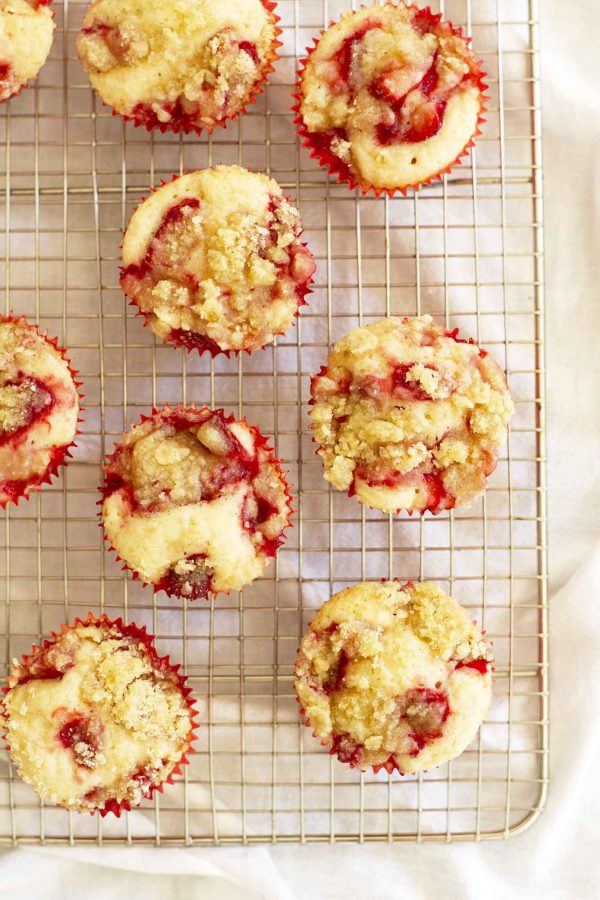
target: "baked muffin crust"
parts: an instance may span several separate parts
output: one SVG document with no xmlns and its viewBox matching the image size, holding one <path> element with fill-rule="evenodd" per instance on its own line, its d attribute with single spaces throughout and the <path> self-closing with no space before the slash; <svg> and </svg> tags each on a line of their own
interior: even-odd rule
<svg viewBox="0 0 600 900">
<path fill-rule="evenodd" d="M 302 224 L 298 210 L 283 196 L 280 186 L 271 178 L 236 166 L 220 166 L 187 174 L 161 187 L 139 206 L 130 222 L 124 239 L 121 284 L 126 295 L 137 305 L 155 334 L 166 341 L 213 354 L 256 350 L 269 343 L 292 324 L 308 290 L 316 267 L 312 256 L 300 239 Z"/>
<path fill-rule="evenodd" d="M 496 466 L 499 449 L 506 439 L 507 426 L 514 409 L 504 373 L 483 349 L 434 323 L 429 315 L 411 319 L 392 317 L 353 330 L 335 345 L 326 365 L 312 381 L 311 423 L 325 469 L 325 478 L 340 490 L 347 490 L 361 502 L 389 513 L 401 510 L 436 511 L 469 505 L 485 488 L 486 479 Z"/>
<path fill-rule="evenodd" d="M 258 429 L 224 415 L 222 410 L 168 407 L 130 429 L 105 466 L 102 513 L 106 537 L 121 559 L 145 582 L 167 593 L 189 599 L 206 598 L 210 592 L 237 590 L 261 576 L 284 539 L 284 529 L 289 525 L 290 505 L 284 474 Z"/>
<path fill-rule="evenodd" d="M 260 0 L 155 0 L 150 4 L 134 0 L 94 0 L 88 8 L 77 41 L 77 52 L 93 86 L 103 100 L 120 114 L 150 128 L 191 131 L 209 130 L 242 112 L 271 67 L 275 54 L 277 30 L 271 3 Z"/>
<path fill-rule="evenodd" d="M 33 488 L 48 480 L 64 460 L 65 454 L 76 434 L 79 410 L 79 400 L 72 372 L 61 350 L 25 320 L 0 317 L 0 506 L 28 495 Z"/>
<path fill-rule="evenodd" d="M 318 612 L 302 641 L 297 658 L 295 688 L 307 722 L 340 760 L 363 770 L 369 768 L 414 773 L 439 765 L 460 754 L 473 739 L 490 705 L 492 682 L 492 648 L 458 603 L 431 583 L 401 585 L 395 581 L 377 583 L 362 583 L 335 594 Z"/>
<path fill-rule="evenodd" d="M 340 21 L 326 30 L 309 56 L 300 77 L 299 110 L 300 133 L 315 154 L 344 180 L 368 190 L 404 190 L 438 175 L 458 160 L 476 132 L 483 105 L 483 76 L 466 39 L 439 15 L 406 3 L 388 3 L 343 13 Z"/>
<path fill-rule="evenodd" d="M 11 756 L 17 765 L 21 776 L 46 801 L 80 811 L 135 806 L 174 773 L 190 746 L 193 725 L 191 707 L 181 678 L 166 659 L 159 659 L 143 629 L 90 616 L 87 622 L 76 621 L 53 640 L 35 648 L 21 663 L 14 661 L 3 703 L 3 714 Z"/>
</svg>

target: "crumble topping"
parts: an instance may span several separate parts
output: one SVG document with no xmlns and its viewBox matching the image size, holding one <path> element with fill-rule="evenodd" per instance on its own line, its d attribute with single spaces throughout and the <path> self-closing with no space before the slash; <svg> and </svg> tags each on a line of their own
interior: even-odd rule
<svg viewBox="0 0 600 900">
<path fill-rule="evenodd" d="M 41 483 L 64 458 L 64 451 L 72 442 L 76 432 L 79 409 L 77 392 L 69 366 L 59 350 L 33 327 L 22 320 L 4 319 L 0 318 L 0 505 L 29 493 L 30 488 Z"/>
<path fill-rule="evenodd" d="M 25 663 L 14 662 L 4 703 L 4 719 L 10 751 L 22 778 L 34 787 L 44 800 L 78 810 L 102 808 L 113 801 L 138 804 L 152 786 L 157 786 L 171 774 L 189 748 L 192 726 L 190 709 L 175 670 L 151 653 L 146 643 L 126 627 L 101 623 L 79 624 L 67 630 L 46 647 L 36 647 Z"/>
<path fill-rule="evenodd" d="M 35 78 L 46 61 L 51 48 L 55 26 L 51 11 L 46 3 L 37 3 L 33 0 L 0 0 L 0 101 L 4 101 L 16 93 L 31 79 Z"/>
<path fill-rule="evenodd" d="M 372 766 L 412 773 L 439 765 L 460 754 L 472 740 L 491 703 L 492 648 L 458 602 L 430 583 L 402 585 L 392 581 L 381 583 L 363 583 L 335 594 L 319 611 L 302 640 L 296 663 L 296 690 L 306 718 L 318 736 L 330 744 L 340 760 L 363 770 Z"/>
<path fill-rule="evenodd" d="M 348 491 L 364 503 L 387 512 L 402 510 L 437 511 L 470 504 L 484 489 L 487 477 L 495 468 L 499 449 L 506 439 L 507 426 L 514 409 L 503 372 L 491 358 L 474 343 L 459 340 L 457 331 L 449 332 L 434 323 L 429 315 L 413 319 L 392 317 L 352 331 L 336 344 L 326 366 L 312 379 L 312 426 L 325 469 L 325 476 L 337 489 Z"/>
<path fill-rule="evenodd" d="M 135 212 L 126 231 L 123 247 L 122 289 L 139 308 L 154 332 L 164 340 L 214 352 L 222 352 L 259 349 L 291 326 L 315 270 L 314 260 L 300 240 L 302 225 L 298 210 L 287 201 L 276 181 L 236 166 L 219 166 L 185 175 L 155 191 Z"/>
<path fill-rule="evenodd" d="M 150 127 L 168 127 L 174 130 L 208 129 L 239 113 L 251 98 L 265 74 L 273 55 L 276 35 L 275 20 L 260 0 L 156 0 L 151 4 L 140 4 L 133 0 L 94 0 L 88 8 L 77 42 L 77 52 L 93 86 L 104 100 L 118 112 Z"/>
<path fill-rule="evenodd" d="M 365 185 L 381 189 L 404 188 L 434 176 L 452 164 L 468 145 L 475 131 L 482 104 L 481 72 L 466 40 L 438 15 L 400 2 L 373 6 L 343 13 L 339 22 L 328 29 L 310 54 L 301 78 L 300 116 L 302 125 L 322 162 L 337 159 L 336 171 Z"/>
<path fill-rule="evenodd" d="M 166 409 L 130 430 L 107 464 L 102 513 L 106 535 L 117 553 L 143 580 L 168 593 L 192 599 L 206 598 L 209 592 L 238 590 L 262 574 L 284 539 L 284 531 L 289 523 L 290 506 L 284 474 L 258 430 L 241 421 L 225 419 L 223 412 L 207 409 Z"/>
</svg>

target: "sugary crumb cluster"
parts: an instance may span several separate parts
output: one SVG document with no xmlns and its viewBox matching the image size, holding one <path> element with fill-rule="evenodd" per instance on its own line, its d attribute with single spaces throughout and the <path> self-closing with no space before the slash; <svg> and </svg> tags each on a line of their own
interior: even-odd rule
<svg viewBox="0 0 600 900">
<path fill-rule="evenodd" d="M 192 716 L 180 676 L 166 661 L 158 658 L 145 633 L 133 626 L 91 620 L 66 629 L 56 639 L 37 648 L 21 663 L 14 662 L 4 701 L 4 719 L 10 751 L 22 777 L 45 801 L 77 810 L 109 809 L 117 804 L 137 805 L 174 772 L 189 748 L 192 735 Z"/>
<path fill-rule="evenodd" d="M 460 340 L 457 330 L 450 332 L 433 322 L 430 315 L 412 319 L 391 317 L 352 331 L 336 344 L 326 365 L 312 381 L 312 426 L 325 469 L 325 476 L 338 490 L 347 490 L 361 502 L 387 512 L 403 510 L 436 511 L 469 505 L 485 488 L 486 479 L 496 466 L 499 449 L 506 439 L 507 426 L 514 409 L 503 371 L 490 357 L 473 342 Z"/>
<path fill-rule="evenodd" d="M 0 102 L 6 100 L 18 92 L 31 79 L 35 78 L 46 61 L 51 48 L 55 26 L 52 13 L 49 7 L 51 0 L 0 0 Z"/>
<path fill-rule="evenodd" d="M 282 470 L 257 428 L 204 407 L 199 409 L 164 409 L 130 430 L 107 464 L 102 512 L 106 536 L 120 557 L 146 582 L 170 594 L 194 599 L 214 593 L 239 589 L 262 574 L 284 539 L 284 531 L 289 523 L 290 503 Z"/>
<path fill-rule="evenodd" d="M 71 371 L 60 350 L 25 321 L 0 318 L 0 507 L 23 496 L 27 496 L 30 490 L 49 478 L 64 459 L 65 452 L 75 436 L 79 409 L 78 395 Z"/>
<path fill-rule="evenodd" d="M 481 72 L 466 39 L 432 11 L 399 3 L 345 12 L 338 23 L 328 29 L 310 54 L 300 79 L 300 131 L 321 161 L 345 180 L 360 184 L 363 188 L 402 189 L 429 179 L 453 164 L 469 144 L 476 130 L 482 104 Z"/>
<path fill-rule="evenodd" d="M 213 353 L 259 349 L 290 327 L 306 294 L 315 270 L 313 257 L 299 239 L 303 228 L 298 210 L 285 199 L 278 184 L 263 174 L 253 173 L 236 166 L 220 166 L 187 174 L 160 188 L 141 204 L 133 215 L 123 242 L 122 290 L 137 304 L 155 334 L 166 341 Z"/>
<path fill-rule="evenodd" d="M 137 0 L 93 0 L 88 9 L 77 42 L 78 55 L 99 95 L 120 114 L 148 127 L 186 131 L 213 128 L 238 114 L 249 101 L 268 71 L 275 52 L 276 28 L 270 4 L 257 0 L 155 0 L 151 3 L 142 3 Z"/>
<path fill-rule="evenodd" d="M 413 773 L 437 766 L 459 755 L 474 737 L 490 705 L 492 684 L 492 649 L 460 604 L 430 583 L 404 585 L 391 581 L 382 583 L 363 583 L 337 593 L 319 610 L 302 641 L 296 663 L 296 691 L 308 723 L 341 761 L 363 770 L 371 767 Z"/>
</svg>

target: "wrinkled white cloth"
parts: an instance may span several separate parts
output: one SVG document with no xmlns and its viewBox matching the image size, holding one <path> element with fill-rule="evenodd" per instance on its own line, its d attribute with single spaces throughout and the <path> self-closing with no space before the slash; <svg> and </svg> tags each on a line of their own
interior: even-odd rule
<svg viewBox="0 0 600 900">
<path fill-rule="evenodd" d="M 600 678 L 600 317 L 600 156 L 600 65 L 594 31 L 598 10 L 594 0 L 579 0 L 567 10 L 561 0 L 547 0 L 542 5 L 542 24 L 548 337 L 548 399 L 551 608 L 551 785 L 547 809 L 529 831 L 506 842 L 345 846 L 284 846 L 206 849 L 106 848 L 65 848 L 6 851 L 0 854 L 0 897 L 57 900 L 115 898 L 233 900 L 308 898 L 466 898 L 475 900 L 597 897 L 600 883 L 599 823 L 600 819 L 600 705 L 596 694 Z"/>
</svg>

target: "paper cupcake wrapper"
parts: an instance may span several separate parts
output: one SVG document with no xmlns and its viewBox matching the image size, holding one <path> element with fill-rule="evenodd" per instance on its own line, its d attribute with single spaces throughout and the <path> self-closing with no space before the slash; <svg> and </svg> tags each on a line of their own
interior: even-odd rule
<svg viewBox="0 0 600 900">
<path fill-rule="evenodd" d="M 75 618 L 72 624 L 63 624 L 58 632 L 51 631 L 51 638 L 46 639 L 39 645 L 32 645 L 32 653 L 23 655 L 20 665 L 24 670 L 28 670 L 32 661 L 40 652 L 44 651 L 66 633 L 82 626 L 98 625 L 117 629 L 123 635 L 131 638 L 144 645 L 154 668 L 161 671 L 169 671 L 171 678 L 181 692 L 190 715 L 190 730 L 181 757 L 167 777 L 157 784 L 148 786 L 143 798 L 150 800 L 156 792 L 163 793 L 165 784 L 173 784 L 176 777 L 183 774 L 183 767 L 189 763 L 188 755 L 193 748 L 193 743 L 197 736 L 195 731 L 199 726 L 197 719 L 198 712 L 192 690 L 187 683 L 187 677 L 180 672 L 181 664 L 173 664 L 169 656 L 159 657 L 154 643 L 155 637 L 148 633 L 145 626 L 139 626 L 134 623 L 125 624 L 121 616 L 114 620 L 104 614 L 97 616 L 90 612 L 85 619 Z M 80 810 L 75 807 L 74 811 L 83 812 L 98 813 L 103 817 L 112 812 L 118 819 L 123 811 L 128 811 L 135 807 L 129 800 L 113 799 L 106 800 L 102 808 Z M 3 697 L 21 680 L 18 675 L 12 674 L 8 676 L 7 683 L 0 691 L 0 728 L 4 730 L 5 747 L 10 755 L 11 750 L 4 724 L 6 715 Z"/>
<path fill-rule="evenodd" d="M 0 105 L 9 101 L 20 95 L 22 90 L 33 87 L 41 70 L 47 61 L 46 60 L 36 75 L 32 78 L 23 83 L 18 84 L 15 90 L 9 95 L 3 98 L 0 98 Z M 54 0 L 38 0 L 36 9 L 43 6 L 50 7 L 53 1 Z M 56 14 L 55 9 L 50 9 L 52 18 L 55 18 Z"/>
<path fill-rule="evenodd" d="M 9 480 L 3 481 L 0 477 L 0 510 L 4 509 L 11 503 L 17 505 L 21 499 L 28 499 L 32 493 L 39 492 L 44 484 L 50 484 L 60 468 L 67 465 L 67 460 L 72 458 L 71 450 L 76 447 L 76 437 L 81 433 L 80 429 L 76 428 L 73 440 L 69 444 L 54 449 L 51 460 L 44 472 L 35 476 L 28 480 L 13 481 Z M 15 317 L 12 312 L 5 316 L 0 315 L 0 323 L 13 323 L 17 325 L 24 326 L 34 331 L 57 351 L 66 363 L 77 393 L 80 414 L 84 409 L 80 402 L 86 397 L 78 389 L 84 383 L 77 380 L 78 370 L 74 369 L 65 349 L 60 346 L 57 338 L 49 338 L 46 331 L 42 332 L 37 323 L 29 323 L 24 316 Z M 84 420 L 78 415 L 77 424 Z M 12 487 L 8 488 L 9 483 Z"/>
<path fill-rule="evenodd" d="M 257 427 L 250 424 L 245 417 L 238 419 L 232 414 L 226 416 L 222 408 L 216 408 L 213 412 L 222 413 L 226 424 L 237 422 L 245 424 L 254 434 L 257 445 L 268 453 L 270 462 L 276 465 L 283 483 L 287 500 L 287 520 L 279 537 L 273 542 L 277 544 L 274 553 L 264 552 L 266 559 L 275 559 L 278 551 L 287 539 L 286 531 L 293 526 L 291 518 L 295 511 L 292 505 L 293 497 L 285 471 L 282 467 L 282 460 L 275 455 L 275 451 Z M 102 496 L 98 503 L 99 526 L 102 530 L 106 549 L 115 556 L 117 562 L 123 563 L 120 570 L 131 574 L 132 580 L 137 581 L 144 587 L 152 587 L 154 593 L 165 592 L 167 596 L 180 598 L 179 594 L 168 590 L 164 583 L 164 577 L 157 583 L 148 582 L 120 556 L 107 535 L 102 518 L 102 506 L 105 498 L 112 492 L 106 478 L 110 464 L 121 450 L 121 443 L 115 443 L 113 452 L 107 456 L 103 464 L 104 480 L 98 488 Z M 140 425 L 160 414 L 165 413 L 172 415 L 185 415 L 192 411 L 200 411 L 211 407 L 186 406 L 180 404 L 176 407 L 165 406 L 161 408 L 153 407 L 150 415 L 143 414 L 136 425 Z M 218 595 L 231 596 L 232 590 L 212 591 L 208 591 L 213 597 Z M 121 437 L 125 438 L 129 432 L 123 432 Z"/>
<path fill-rule="evenodd" d="M 463 158 L 469 155 L 469 151 L 475 144 L 475 140 L 481 133 L 481 125 L 485 123 L 487 97 L 485 93 L 487 86 L 484 80 L 487 73 L 481 68 L 482 62 L 477 60 L 478 74 L 474 76 L 480 90 L 480 105 L 475 130 L 469 140 L 453 161 L 428 177 L 411 184 L 402 185 L 391 188 L 379 188 L 364 180 L 330 150 L 330 140 L 326 133 L 312 132 L 307 129 L 301 112 L 302 94 L 302 84 L 306 67 L 320 40 L 327 29 L 321 29 L 318 37 L 313 39 L 313 45 L 306 47 L 306 56 L 300 60 L 294 95 L 295 102 L 290 110 L 295 114 L 294 122 L 302 147 L 308 150 L 311 159 L 316 159 L 321 166 L 327 169 L 329 175 L 335 177 L 338 184 L 346 184 L 351 191 L 359 189 L 363 197 L 370 192 L 378 198 L 384 194 L 391 198 L 399 194 L 406 196 L 409 190 L 417 191 L 424 185 L 432 185 L 435 181 L 440 181 L 457 166 L 462 164 Z M 454 27 L 451 22 L 445 20 L 452 32 L 465 40 L 468 45 L 471 41 L 471 37 L 464 37 L 461 27 Z M 441 19 L 441 14 L 433 14 L 429 6 L 419 11 L 431 17 L 432 21 Z M 400 4 L 387 0 L 386 5 L 398 6 Z M 331 20 L 329 28 L 336 24 L 335 20 Z M 360 9 L 367 8 L 367 4 L 362 4 Z"/>
<path fill-rule="evenodd" d="M 211 135 L 217 127 L 226 128 L 229 121 L 234 121 L 245 114 L 250 106 L 254 105 L 260 95 L 264 93 L 269 76 L 275 69 L 275 64 L 279 58 L 279 48 L 283 45 L 279 38 L 282 33 L 282 29 L 278 25 L 281 19 L 276 13 L 277 5 L 273 0 L 259 0 L 267 12 L 274 27 L 274 37 L 264 64 L 255 82 L 248 98 L 238 111 L 226 115 L 220 120 L 209 126 L 193 125 L 187 122 L 183 122 L 175 118 L 168 123 L 160 122 L 156 116 L 124 114 L 117 111 L 109 104 L 102 100 L 102 105 L 112 110 L 112 115 L 120 117 L 123 121 L 132 123 L 136 128 L 143 127 L 149 132 L 157 130 L 164 134 L 168 132 L 176 134 L 182 132 L 186 134 L 194 133 L 199 136 L 204 132 Z"/>
<path fill-rule="evenodd" d="M 248 355 L 273 346 L 273 341 L 268 342 L 260 347 L 252 348 L 222 348 L 213 340 L 207 336 L 201 335 L 202 346 L 198 346 L 193 339 L 194 332 L 190 332 L 190 341 L 179 335 L 172 336 L 173 332 L 167 338 L 162 339 L 164 344 L 185 349 L 188 354 L 195 352 L 201 355 L 208 352 L 213 359 L 222 355 L 228 358 L 237 357 L 244 353 Z M 308 305 L 307 297 L 313 293 L 312 285 L 314 281 L 314 274 L 305 284 L 296 286 L 297 308 L 294 314 L 294 319 L 299 318 L 301 308 Z M 135 315 L 143 320 L 144 327 L 150 327 L 150 314 L 143 311 L 136 300 L 128 297 L 128 304 L 136 310 Z M 173 173 L 170 180 L 161 179 L 159 187 L 153 187 L 150 193 L 155 193 L 167 184 L 176 181 L 184 175 L 191 173 L 185 168 L 181 174 Z M 273 333 L 273 339 L 286 333 L 288 328 Z M 144 203 L 147 197 L 141 196 L 137 209 Z M 302 246 L 307 250 L 314 259 L 307 243 L 302 242 Z M 126 268 L 120 265 L 119 270 L 123 274 Z M 284 199 L 291 203 L 290 198 L 284 195 Z M 305 228 L 302 228 L 299 237 L 303 234 Z M 251 170 L 242 166 L 250 174 Z"/>
</svg>

